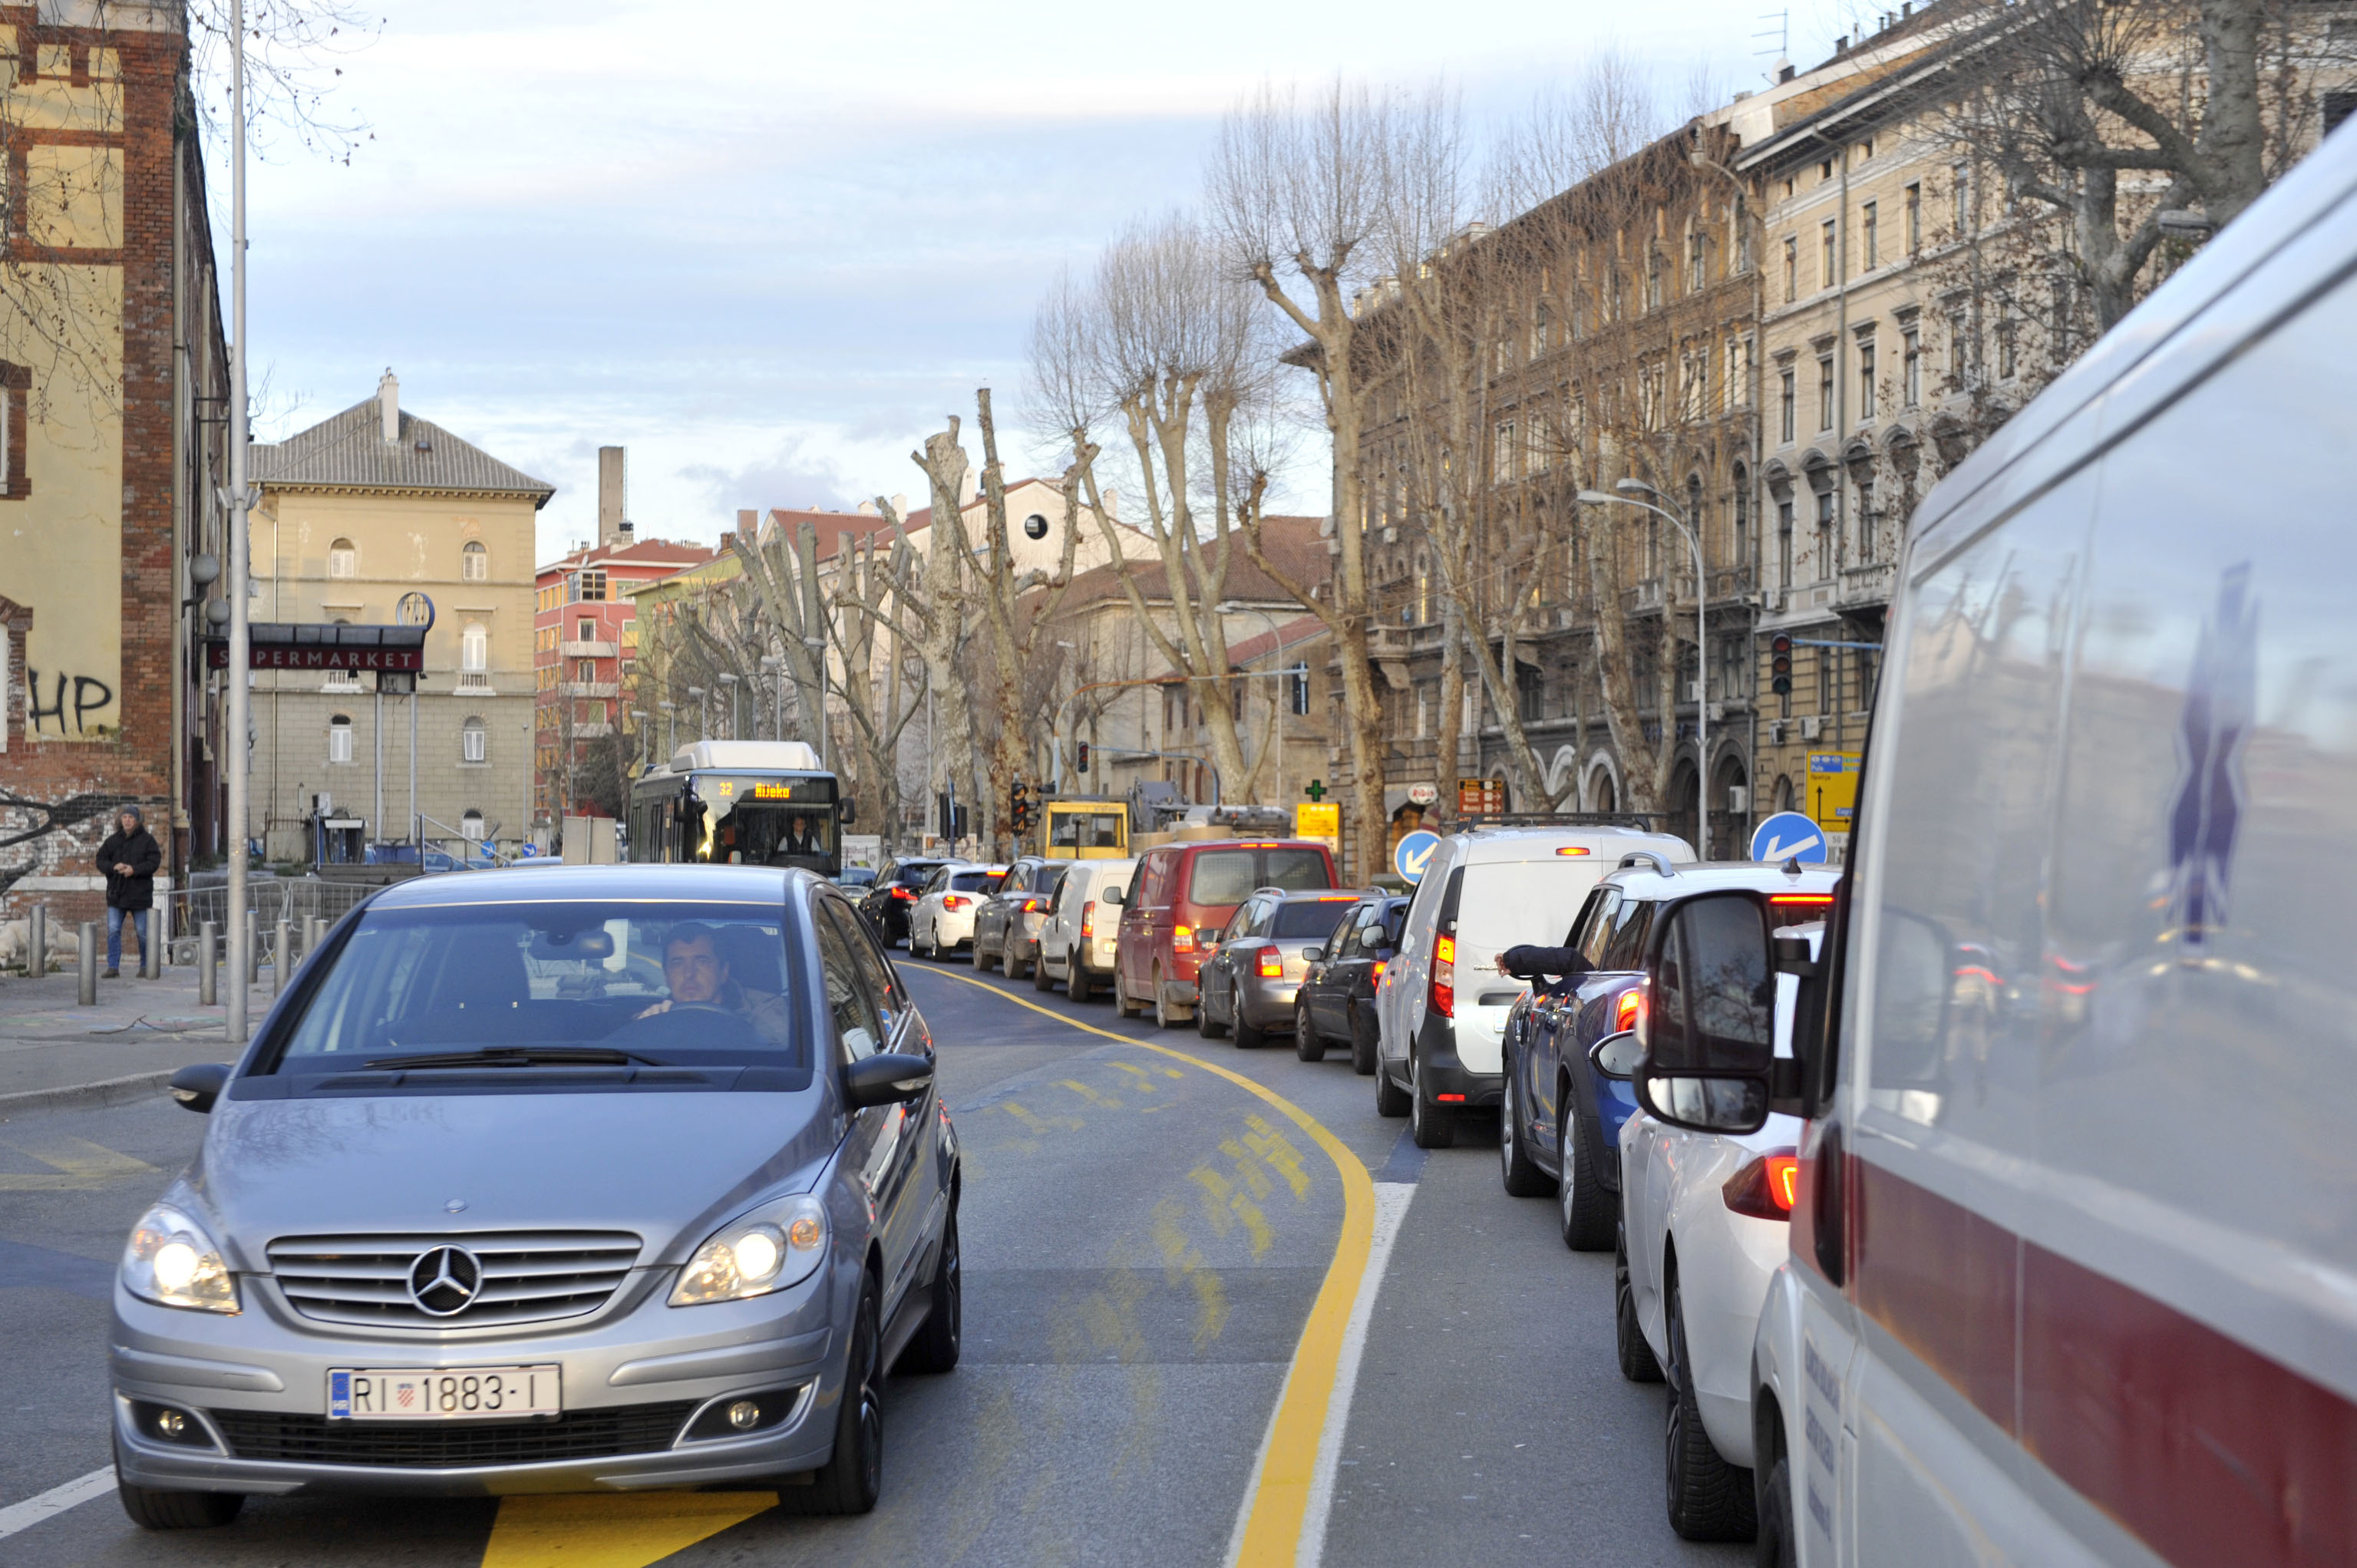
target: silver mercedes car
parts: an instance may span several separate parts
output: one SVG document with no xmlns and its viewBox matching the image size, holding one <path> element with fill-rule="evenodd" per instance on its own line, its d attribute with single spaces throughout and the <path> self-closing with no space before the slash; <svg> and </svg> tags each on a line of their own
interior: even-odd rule
<svg viewBox="0 0 2357 1568">
<path fill-rule="evenodd" d="M 805 871 L 630 865 L 423 878 L 392 886 L 349 915 L 298 973 L 237 1065 L 184 1069 L 172 1092 L 211 1121 L 199 1155 L 135 1228 L 114 1288 L 111 1363 L 119 1492 L 131 1518 L 150 1529 L 226 1524 L 249 1495 L 332 1489 L 461 1496 L 759 1482 L 804 1512 L 865 1512 L 879 1493 L 883 1435 L 878 1388 L 888 1369 L 947 1371 L 960 1353 L 959 1146 L 933 1081 L 932 1039 L 882 950 L 842 892 Z"/>
</svg>

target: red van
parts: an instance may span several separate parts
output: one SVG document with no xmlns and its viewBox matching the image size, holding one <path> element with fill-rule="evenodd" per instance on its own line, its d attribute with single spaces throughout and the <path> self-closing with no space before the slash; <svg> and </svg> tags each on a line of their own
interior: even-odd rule
<svg viewBox="0 0 2357 1568">
<path fill-rule="evenodd" d="M 1197 972 L 1207 951 L 1201 934 L 1222 930 L 1238 906 L 1258 888 L 1271 886 L 1291 891 L 1335 887 L 1335 866 L 1326 845 L 1315 841 L 1205 840 L 1159 845 L 1142 853 L 1125 903 L 1120 925 L 1114 995 L 1120 1015 L 1133 1017 L 1151 1005 L 1158 1024 L 1168 1028 L 1191 1020 L 1198 999 Z"/>
</svg>

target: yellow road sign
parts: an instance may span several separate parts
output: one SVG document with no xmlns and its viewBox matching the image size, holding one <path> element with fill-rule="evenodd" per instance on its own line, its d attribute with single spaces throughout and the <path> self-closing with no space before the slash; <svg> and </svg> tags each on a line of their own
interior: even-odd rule
<svg viewBox="0 0 2357 1568">
<path fill-rule="evenodd" d="M 1827 832 L 1849 832 L 1853 826 L 1862 759 L 1860 752 L 1809 754 L 1804 809 L 1808 816 Z"/>
<path fill-rule="evenodd" d="M 1295 809 L 1297 836 L 1305 839 L 1338 840 L 1340 835 L 1340 803 L 1297 802 Z"/>
</svg>

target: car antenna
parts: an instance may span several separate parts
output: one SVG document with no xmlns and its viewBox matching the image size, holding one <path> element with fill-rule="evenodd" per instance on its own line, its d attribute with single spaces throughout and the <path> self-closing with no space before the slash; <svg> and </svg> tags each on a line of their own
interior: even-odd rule
<svg viewBox="0 0 2357 1568">
<path fill-rule="evenodd" d="M 1786 861 L 1781 869 L 1786 875 L 1796 878 L 1803 875 L 1803 867 L 1796 854 Z"/>
</svg>

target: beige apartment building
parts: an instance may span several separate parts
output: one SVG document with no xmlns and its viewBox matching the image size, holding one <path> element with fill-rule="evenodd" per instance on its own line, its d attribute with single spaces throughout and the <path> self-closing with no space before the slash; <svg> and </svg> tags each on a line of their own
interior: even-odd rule
<svg viewBox="0 0 2357 1568">
<path fill-rule="evenodd" d="M 263 623 L 417 624 L 430 613 L 424 672 L 414 695 L 380 694 L 370 674 L 255 672 L 253 830 L 272 861 L 309 860 L 321 794 L 336 821 L 362 820 L 367 841 L 410 840 L 414 733 L 414 804 L 427 842 L 484 841 L 512 848 L 531 832 L 534 693 L 534 517 L 554 489 L 399 406 L 399 382 L 388 370 L 375 396 L 277 444 L 253 446 L 252 470 L 263 499 L 252 516 L 253 620 Z"/>
</svg>

